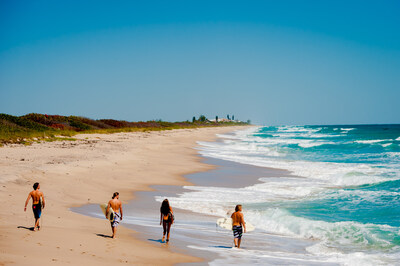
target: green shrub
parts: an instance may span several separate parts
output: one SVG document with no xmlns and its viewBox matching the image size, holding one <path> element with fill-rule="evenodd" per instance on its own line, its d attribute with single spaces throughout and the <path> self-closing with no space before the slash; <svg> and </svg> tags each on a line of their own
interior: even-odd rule
<svg viewBox="0 0 400 266">
<path fill-rule="evenodd" d="M 23 117 L 18 117 L 6 114 L 0 114 L 0 119 L 3 120 L 11 122 L 17 125 L 25 128 L 30 129 L 37 131 L 45 131 L 50 129 L 48 127 Z"/>
<path fill-rule="evenodd" d="M 79 117 L 71 116 L 69 118 L 69 125 L 72 127 L 76 128 L 78 132 L 79 131 L 88 130 L 92 129 L 92 127 L 82 122 L 80 118 Z"/>
</svg>

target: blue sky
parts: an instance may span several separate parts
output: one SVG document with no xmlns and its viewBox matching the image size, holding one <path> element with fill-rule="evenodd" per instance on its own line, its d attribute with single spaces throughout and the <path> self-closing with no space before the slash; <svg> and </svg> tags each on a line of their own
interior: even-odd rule
<svg viewBox="0 0 400 266">
<path fill-rule="evenodd" d="M 33 112 L 66 115 L 78 115 L 93 118 L 112 118 L 132 121 L 158 119 L 173 121 L 184 120 L 203 114 L 211 118 L 233 114 L 240 119 L 250 119 L 257 124 L 321 124 L 400 123 L 400 1 L 113 1 L 0 1 L 0 113 L 19 115 Z"/>
</svg>

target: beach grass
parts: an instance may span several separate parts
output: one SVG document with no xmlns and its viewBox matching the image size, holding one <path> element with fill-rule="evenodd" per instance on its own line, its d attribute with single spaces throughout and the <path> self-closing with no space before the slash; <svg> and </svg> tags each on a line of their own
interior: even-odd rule
<svg viewBox="0 0 400 266">
<path fill-rule="evenodd" d="M 93 134 L 91 133 L 106 134 L 124 132 L 137 132 L 156 131 L 191 128 L 214 127 L 240 125 L 247 125 L 250 123 L 244 122 L 231 121 L 223 122 L 211 122 L 207 120 L 196 120 L 192 122 L 187 121 L 181 122 L 170 122 L 159 120 L 132 122 L 122 120 L 106 119 L 95 120 L 83 117 L 75 116 L 66 116 L 31 113 L 23 116 L 14 116 L 7 114 L 0 114 L 0 146 L 6 144 L 15 143 L 28 145 L 35 141 L 48 141 L 65 140 L 72 141 L 77 140 L 72 136 L 82 133 Z"/>
</svg>

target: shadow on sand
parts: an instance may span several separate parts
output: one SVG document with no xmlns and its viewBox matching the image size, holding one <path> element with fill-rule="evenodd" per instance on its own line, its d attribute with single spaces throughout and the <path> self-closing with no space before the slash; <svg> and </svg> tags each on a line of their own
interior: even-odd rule
<svg viewBox="0 0 400 266">
<path fill-rule="evenodd" d="M 108 235 L 100 234 L 96 234 L 97 236 L 105 238 L 112 238 L 112 236 Z"/>
<path fill-rule="evenodd" d="M 34 227 L 27 227 L 23 226 L 19 226 L 16 228 L 20 228 L 32 231 L 34 231 Z"/>
<path fill-rule="evenodd" d="M 160 243 L 165 243 L 161 241 L 163 240 L 162 239 L 149 239 L 147 240 Z"/>
<path fill-rule="evenodd" d="M 211 246 L 209 247 L 216 248 L 221 248 L 228 249 L 232 249 L 232 246 Z"/>
</svg>

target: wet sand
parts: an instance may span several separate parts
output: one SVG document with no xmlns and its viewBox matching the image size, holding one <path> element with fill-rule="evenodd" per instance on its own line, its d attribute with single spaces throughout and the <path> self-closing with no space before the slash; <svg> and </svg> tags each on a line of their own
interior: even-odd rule
<svg viewBox="0 0 400 266">
<path fill-rule="evenodd" d="M 124 206 L 127 218 L 124 226 L 140 232 L 138 236 L 141 240 L 151 242 L 167 247 L 176 252 L 183 253 L 202 258 L 204 262 L 191 262 L 190 265 L 202 265 L 206 262 L 221 259 L 219 254 L 221 250 L 232 251 L 232 232 L 216 227 L 217 216 L 200 214 L 180 209 L 174 208 L 176 221 L 171 230 L 171 241 L 167 244 L 161 242 L 162 228 L 159 224 L 159 211 L 160 203 L 155 200 L 156 195 L 164 198 L 173 197 L 184 192 L 185 188 L 181 186 L 152 186 L 155 191 L 137 193 L 137 197 Z M 292 177 L 289 171 L 284 170 L 252 166 L 216 159 L 201 157 L 203 163 L 213 166 L 210 170 L 189 174 L 185 176 L 189 182 L 197 186 L 228 187 L 241 188 L 259 183 L 259 177 Z M 258 246 L 268 246 L 272 249 L 289 249 L 280 236 L 274 236 L 257 230 L 257 233 L 249 233 L 244 235 L 242 247 L 244 250 Z M 74 208 L 73 211 L 102 219 L 101 212 L 97 205 L 88 205 L 78 208 Z M 301 241 L 292 245 L 292 251 L 302 253 L 309 242 Z"/>
</svg>

